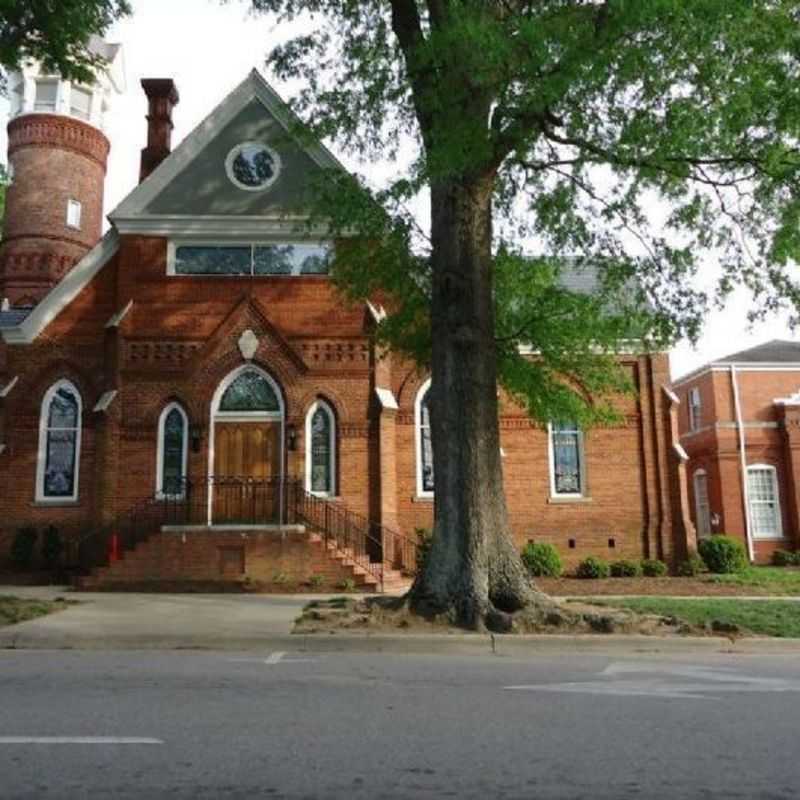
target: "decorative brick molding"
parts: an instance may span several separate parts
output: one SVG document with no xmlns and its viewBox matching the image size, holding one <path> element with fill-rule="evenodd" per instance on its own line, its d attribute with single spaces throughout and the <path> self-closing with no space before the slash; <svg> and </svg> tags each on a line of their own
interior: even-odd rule
<svg viewBox="0 0 800 800">
<path fill-rule="evenodd" d="M 96 162 L 105 172 L 110 146 L 109 140 L 99 129 L 74 118 L 57 115 L 35 113 L 17 117 L 8 124 L 8 153 L 10 157 L 24 147 L 40 146 L 60 148 L 74 152 L 89 158 Z"/>
</svg>

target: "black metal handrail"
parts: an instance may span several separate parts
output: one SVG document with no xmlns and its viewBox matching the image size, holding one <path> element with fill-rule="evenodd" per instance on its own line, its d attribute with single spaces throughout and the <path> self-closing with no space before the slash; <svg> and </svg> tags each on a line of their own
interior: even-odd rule
<svg viewBox="0 0 800 800">
<path fill-rule="evenodd" d="M 246 476 L 209 476 L 201 481 L 183 480 L 176 482 L 169 493 L 159 497 L 144 499 L 106 523 L 87 525 L 84 521 L 55 526 L 63 533 L 65 566 L 85 572 L 106 565 L 143 542 L 167 525 L 197 526 L 228 524 L 233 526 L 301 524 L 321 537 L 326 547 L 330 546 L 374 578 L 382 592 L 386 568 L 398 569 L 409 575 L 415 573 L 417 544 L 412 540 L 348 508 L 339 502 L 307 491 L 302 480 L 295 478 L 271 478 L 259 479 Z"/>
</svg>

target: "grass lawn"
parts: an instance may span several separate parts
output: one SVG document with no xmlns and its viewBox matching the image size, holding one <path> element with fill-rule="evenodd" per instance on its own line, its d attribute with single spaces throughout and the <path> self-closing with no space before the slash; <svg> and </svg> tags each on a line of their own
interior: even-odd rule
<svg viewBox="0 0 800 800">
<path fill-rule="evenodd" d="M 769 600 L 758 601 L 731 599 L 678 599 L 654 597 L 642 598 L 616 599 L 612 601 L 595 601 L 610 606 L 627 608 L 640 613 L 677 617 L 691 624 L 702 626 L 713 621 L 735 624 L 745 631 L 759 635 L 787 638 L 800 638 L 800 602 Z"/>
<path fill-rule="evenodd" d="M 0 626 L 5 626 L 27 621 L 65 608 L 67 604 L 63 602 L 54 602 L 42 600 L 24 599 L 6 595 L 0 595 Z"/>
<path fill-rule="evenodd" d="M 710 582 L 719 585 L 750 587 L 772 594 L 795 595 L 800 595 L 800 569 L 795 568 L 762 566 L 750 567 L 740 574 L 710 575 L 705 579 Z"/>
</svg>

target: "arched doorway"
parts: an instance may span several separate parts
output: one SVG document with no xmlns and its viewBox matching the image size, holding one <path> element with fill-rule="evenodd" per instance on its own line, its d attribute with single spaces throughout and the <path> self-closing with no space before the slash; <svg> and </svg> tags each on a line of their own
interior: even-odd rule
<svg viewBox="0 0 800 800">
<path fill-rule="evenodd" d="M 283 501 L 282 482 L 284 458 L 284 429 L 285 407 L 280 387 L 268 373 L 253 365 L 244 365 L 231 372 L 220 384 L 213 397 L 211 407 L 211 431 L 209 451 L 209 470 L 210 480 L 208 504 L 209 524 L 222 525 L 259 525 L 280 523 L 283 517 Z"/>
</svg>

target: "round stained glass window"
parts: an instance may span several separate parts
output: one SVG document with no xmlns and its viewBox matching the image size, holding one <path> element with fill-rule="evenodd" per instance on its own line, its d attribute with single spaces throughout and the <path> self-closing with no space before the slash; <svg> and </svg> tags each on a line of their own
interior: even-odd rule
<svg viewBox="0 0 800 800">
<path fill-rule="evenodd" d="M 269 188 L 277 179 L 281 166 L 280 158 L 274 150 L 258 142 L 245 142 L 238 145 L 231 150 L 226 159 L 226 171 L 230 180 L 239 188 L 248 191 L 260 191 Z"/>
</svg>

